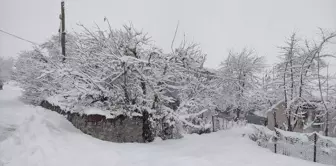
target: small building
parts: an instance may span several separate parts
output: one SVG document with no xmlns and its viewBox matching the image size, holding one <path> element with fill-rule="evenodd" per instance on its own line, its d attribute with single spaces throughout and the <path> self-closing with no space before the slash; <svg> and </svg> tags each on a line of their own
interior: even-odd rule
<svg viewBox="0 0 336 166">
<path fill-rule="evenodd" d="M 297 98 L 294 102 L 289 105 L 294 106 L 290 108 L 298 116 L 291 116 L 290 120 L 292 125 L 292 130 L 295 132 L 306 133 L 315 132 L 313 131 L 319 132 L 323 132 L 325 128 L 324 122 L 326 121 L 321 115 L 321 119 L 318 115 L 322 114 L 324 111 L 319 109 L 318 105 L 321 104 L 319 101 L 315 101 L 307 102 L 300 98 Z M 276 127 L 283 130 L 288 130 L 288 120 L 286 110 L 286 106 L 284 101 L 280 101 L 280 102 L 276 104 L 268 110 L 266 114 L 268 123 L 267 126 L 270 130 L 274 130 L 275 126 Z M 328 136 L 336 136 L 336 110 L 329 110 L 329 129 Z"/>
<path fill-rule="evenodd" d="M 268 122 L 267 127 L 272 130 L 276 127 L 283 130 L 287 130 L 288 125 L 288 121 L 286 113 L 286 106 L 284 101 L 280 101 L 280 102 L 276 104 L 268 111 L 267 112 L 267 120 Z M 299 119 L 297 119 L 298 120 L 296 123 L 296 125 L 293 125 L 293 131 L 296 132 L 303 132 L 303 121 Z M 291 122 L 295 121 L 296 119 L 293 118 L 292 117 Z"/>
</svg>

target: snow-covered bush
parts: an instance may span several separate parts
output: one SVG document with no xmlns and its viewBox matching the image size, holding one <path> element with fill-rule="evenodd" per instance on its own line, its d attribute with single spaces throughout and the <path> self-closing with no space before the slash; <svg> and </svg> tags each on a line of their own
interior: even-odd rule
<svg viewBox="0 0 336 166">
<path fill-rule="evenodd" d="M 176 139 L 183 131 L 179 128 L 185 125 L 201 129 L 205 127 L 198 124 L 193 123 L 193 119 L 202 113 L 215 107 L 211 99 L 216 91 L 209 87 L 211 73 L 202 67 L 205 60 L 205 55 L 196 44 L 183 42 L 180 46 L 170 53 L 165 53 L 154 44 L 145 33 L 138 31 L 133 26 L 125 26 L 119 30 L 109 29 L 105 31 L 100 30 L 92 31 L 83 26 L 84 31 L 77 33 L 68 33 L 66 47 L 67 53 L 64 59 L 61 53 L 58 37 L 54 36 L 48 41 L 33 50 L 21 53 L 15 65 L 14 79 L 21 84 L 24 90 L 24 98 L 31 103 L 38 104 L 43 100 L 59 106 L 66 111 L 82 112 L 88 107 L 94 107 L 107 112 L 109 114 L 125 114 L 131 116 L 150 112 L 153 123 L 161 123 L 165 124 L 162 130 L 174 130 Z"/>
</svg>

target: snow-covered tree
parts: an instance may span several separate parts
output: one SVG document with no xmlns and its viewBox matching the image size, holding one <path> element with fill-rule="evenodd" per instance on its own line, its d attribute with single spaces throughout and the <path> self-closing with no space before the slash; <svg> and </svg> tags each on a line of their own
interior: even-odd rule
<svg viewBox="0 0 336 166">
<path fill-rule="evenodd" d="M 264 58 L 257 55 L 251 50 L 245 49 L 240 52 L 231 51 L 226 59 L 221 64 L 219 69 L 211 71 L 203 67 L 206 57 L 199 45 L 184 41 L 178 46 L 169 52 L 165 52 L 153 43 L 148 35 L 136 29 L 131 25 L 126 25 L 119 29 L 112 29 L 106 18 L 109 27 L 106 31 L 98 28 L 91 30 L 82 25 L 83 30 L 79 32 L 67 33 L 66 49 L 67 53 L 66 58 L 61 54 L 59 36 L 54 36 L 46 42 L 30 51 L 22 52 L 16 62 L 13 78 L 24 88 L 24 97 L 29 103 L 38 104 L 44 100 L 52 101 L 66 111 L 82 112 L 88 107 L 94 107 L 113 115 L 124 114 L 129 116 L 138 115 L 145 115 L 157 126 L 162 126 L 162 130 L 172 133 L 180 127 L 190 128 L 203 131 L 209 127 L 207 120 L 201 115 L 217 110 L 228 111 L 236 114 L 236 118 L 240 118 L 243 113 L 254 110 L 265 110 L 271 108 L 274 104 L 284 101 L 288 120 L 287 129 L 291 131 L 306 114 L 303 108 L 308 105 L 322 109 L 316 119 L 321 119 L 328 115 L 331 109 L 332 97 L 325 98 L 332 94 L 333 88 L 326 83 L 329 79 L 320 71 L 326 66 L 325 58 L 331 56 L 327 52 L 326 46 L 335 37 L 335 33 L 322 33 L 321 41 L 308 41 L 300 40 L 296 34 L 292 34 L 285 46 L 280 48 L 282 52 L 279 63 L 275 64 L 272 69 L 265 69 Z M 314 93 L 319 92 L 318 98 Z M 305 121 L 306 125 L 311 124 Z"/>
<path fill-rule="evenodd" d="M 165 53 L 155 45 L 145 33 L 137 30 L 132 26 L 125 26 L 119 30 L 115 30 L 110 27 L 107 31 L 98 28 L 94 31 L 82 26 L 83 31 L 79 33 L 67 33 L 67 54 L 64 61 L 60 52 L 60 48 L 57 36 L 53 37 L 48 41 L 31 51 L 23 52 L 17 60 L 14 78 L 25 88 L 24 97 L 32 103 L 37 104 L 43 100 L 56 100 L 57 104 L 67 111 L 81 112 L 88 107 L 95 107 L 112 114 L 125 114 L 130 116 L 148 113 L 152 115 L 153 123 L 157 119 L 164 119 L 163 123 L 172 124 L 178 124 L 204 130 L 205 125 L 195 121 L 201 113 L 215 108 L 212 99 L 214 90 L 208 87 L 213 74 L 202 67 L 205 60 L 205 55 L 197 44 L 184 41 L 170 53 Z"/>
<path fill-rule="evenodd" d="M 326 67 L 325 58 L 332 56 L 325 51 L 328 43 L 335 37 L 335 33 L 326 33 L 321 30 L 321 41 L 316 41 L 300 40 L 294 32 L 286 43 L 286 46 L 280 48 L 283 53 L 280 57 L 280 62 L 276 64 L 275 73 L 275 77 L 273 82 L 274 86 L 279 87 L 274 89 L 274 91 L 278 91 L 279 89 L 283 89 L 281 100 L 285 103 L 287 119 L 287 130 L 292 131 L 298 123 L 299 121 L 303 121 L 308 113 L 303 109 L 308 105 L 316 107 L 316 109 L 322 109 L 317 117 L 323 116 L 328 111 L 324 101 L 325 91 L 322 87 L 325 82 L 320 80 L 325 77 L 321 75 L 320 70 Z M 315 123 L 306 122 L 306 125 L 311 125 Z M 320 95 L 316 95 L 317 91 Z M 312 102 L 314 101 L 320 101 L 318 102 Z"/>
<path fill-rule="evenodd" d="M 221 93 L 226 95 L 224 98 L 228 104 L 227 107 L 228 108 L 236 113 L 238 119 L 241 113 L 254 109 L 254 100 L 255 93 L 261 86 L 260 73 L 265 69 L 264 58 L 255 54 L 252 50 L 245 49 L 238 53 L 231 51 L 225 61 L 221 63 L 219 71 L 219 81 L 222 91 Z"/>
</svg>

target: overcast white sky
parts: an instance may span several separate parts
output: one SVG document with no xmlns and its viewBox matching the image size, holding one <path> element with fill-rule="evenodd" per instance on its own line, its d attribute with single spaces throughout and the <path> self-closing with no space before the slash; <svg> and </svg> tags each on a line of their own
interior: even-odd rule
<svg viewBox="0 0 336 166">
<path fill-rule="evenodd" d="M 204 51 L 208 54 L 207 67 L 214 68 L 225 58 L 229 49 L 238 50 L 246 46 L 255 49 L 259 55 L 265 56 L 269 64 L 275 62 L 279 53 L 277 46 L 283 45 L 285 38 L 295 31 L 301 36 L 314 37 L 318 32 L 318 27 L 336 31 L 336 0 L 211 0 L 167 0 L 163 1 L 157 0 L 125 0 L 121 1 L 103 0 L 65 0 L 66 14 L 66 27 L 68 31 L 80 28 L 75 24 L 79 22 L 90 27 L 94 26 L 94 22 L 106 28 L 103 20 L 106 15 L 113 27 L 120 28 L 122 24 L 132 22 L 134 26 L 147 32 L 158 45 L 166 50 L 170 49 L 170 45 L 177 22 L 181 21 L 177 41 L 181 41 L 184 32 L 189 40 L 200 43 Z M 40 44 L 53 34 L 57 34 L 59 26 L 60 0 L 0 0 L 0 29 L 10 32 Z M 15 57 L 20 50 L 31 49 L 30 44 L 4 34 L 0 33 L 0 56 L 9 57 Z M 332 51 L 336 54 L 336 44 Z M 332 65 L 336 65 L 336 60 L 333 60 Z M 336 66 L 331 69 L 336 70 Z"/>
</svg>

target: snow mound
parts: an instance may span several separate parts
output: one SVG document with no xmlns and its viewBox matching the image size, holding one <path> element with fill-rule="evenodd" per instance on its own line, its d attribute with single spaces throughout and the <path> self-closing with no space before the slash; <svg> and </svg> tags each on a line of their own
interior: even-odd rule
<svg viewBox="0 0 336 166">
<path fill-rule="evenodd" d="M 5 165 L 14 166 L 48 166 L 71 165 L 79 165 L 83 166 L 88 165 L 102 165 L 115 164 L 118 160 L 118 155 L 116 152 L 108 150 L 102 146 L 94 146 L 97 144 L 92 144 L 90 140 L 101 143 L 101 142 L 83 134 L 77 129 L 72 126 L 65 118 L 58 114 L 38 107 L 31 116 L 27 119 L 6 139 L 0 143 L 0 162 Z M 76 144 L 77 141 L 81 142 L 86 144 Z"/>
<path fill-rule="evenodd" d="M 292 166 L 303 165 L 307 166 L 315 164 L 280 155 L 276 155 L 265 149 L 260 148 L 253 142 L 242 136 L 248 129 L 238 128 L 237 129 L 204 135 L 187 135 L 184 139 L 178 140 L 158 141 L 148 144 L 140 144 L 136 143 L 120 144 L 101 141 L 81 133 L 80 131 L 75 128 L 63 117 L 57 113 L 45 110 L 41 108 L 36 108 L 32 115 L 21 124 L 10 137 L 0 143 L 1 162 L 9 166 L 57 166 L 61 165 L 66 166 L 75 166 L 73 165 L 88 166 L 95 165 L 104 166 L 123 165 L 128 166 L 132 165 L 143 166 L 169 165 L 184 166 L 189 165 L 193 166 L 226 165 L 256 165 L 260 166 L 279 165 L 285 165 Z"/>
<path fill-rule="evenodd" d="M 319 164 L 290 157 L 275 154 L 266 149 L 259 147 L 245 136 L 243 134 L 249 132 L 252 128 L 235 128 L 231 130 L 222 131 L 210 134 L 199 135 L 195 134 L 191 135 L 186 135 L 183 139 L 163 141 L 157 140 L 151 143 L 146 144 L 134 143 L 127 143 L 121 144 L 102 141 L 82 133 L 77 129 L 61 115 L 55 112 L 49 111 L 39 107 L 28 106 L 18 101 L 14 94 L 19 95 L 15 90 L 8 87 L 4 88 L 10 88 L 6 92 L 13 92 L 11 100 L 4 97 L 5 93 L 0 92 L 0 126 L 1 134 L 8 126 L 12 126 L 12 130 L 7 133 L 0 143 L 0 165 L 13 166 L 90 166 L 94 165 L 103 166 L 172 166 L 221 166 L 225 165 L 236 166 L 250 165 L 251 166 L 295 166 L 302 165 L 306 166 L 321 165 Z"/>
</svg>

